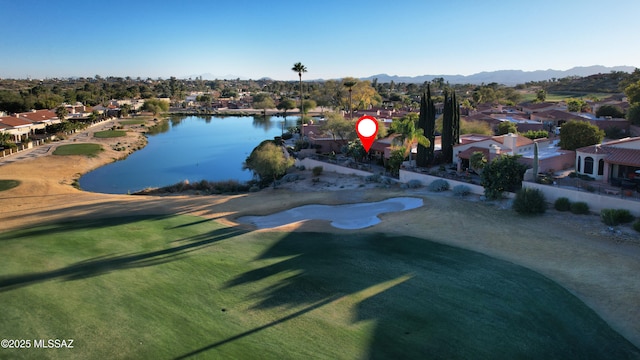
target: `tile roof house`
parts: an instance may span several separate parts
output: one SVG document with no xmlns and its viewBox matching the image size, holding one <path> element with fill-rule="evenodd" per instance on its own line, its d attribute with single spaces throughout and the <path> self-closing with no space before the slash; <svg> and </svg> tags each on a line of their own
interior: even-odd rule
<svg viewBox="0 0 640 360">
<path fill-rule="evenodd" d="M 531 114 L 539 112 L 547 111 L 552 110 L 556 110 L 567 111 L 567 105 L 563 103 L 547 102 L 542 102 L 540 103 L 533 103 L 527 104 L 522 106 L 522 111 L 527 114 Z"/>
<path fill-rule="evenodd" d="M 0 117 L 0 132 L 8 133 L 12 135 L 15 142 L 19 142 L 21 136 L 25 135 L 29 135 L 35 127 L 34 123 L 26 119 L 15 116 L 8 116 L 4 117 Z"/>
<path fill-rule="evenodd" d="M 478 151 L 483 153 L 489 162 L 500 156 L 505 154 L 514 155 L 520 155 L 518 161 L 528 166 L 532 166 L 534 155 L 534 141 L 523 136 L 511 133 L 509 134 L 496 136 L 480 135 L 463 135 L 461 136 L 459 145 L 454 146 L 454 158 L 457 159 L 458 171 L 461 171 L 469 167 L 469 161 L 472 154 Z M 575 158 L 575 152 L 559 149 L 554 141 L 547 139 L 537 139 L 539 150 L 539 172 L 543 172 L 567 168 L 572 166 Z"/>
<path fill-rule="evenodd" d="M 575 167 L 577 173 L 590 176 L 597 180 L 608 182 L 618 185 L 624 181 L 631 181 L 640 182 L 640 137 L 622 139 L 600 144 L 593 145 L 577 149 L 576 154 Z"/>
</svg>

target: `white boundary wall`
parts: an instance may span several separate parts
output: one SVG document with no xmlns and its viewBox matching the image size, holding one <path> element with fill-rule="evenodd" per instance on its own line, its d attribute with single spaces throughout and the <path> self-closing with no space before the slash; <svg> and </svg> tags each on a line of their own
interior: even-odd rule
<svg viewBox="0 0 640 360">
<path fill-rule="evenodd" d="M 601 195 L 593 193 L 557 187 L 557 186 L 546 185 L 530 182 L 522 182 L 523 188 L 539 189 L 545 196 L 547 202 L 554 203 L 559 197 L 566 197 L 572 202 L 584 202 L 588 204 L 590 211 L 599 212 L 603 209 L 624 209 L 628 210 L 635 216 L 640 216 L 640 201 L 628 200 L 623 198 L 605 195 Z"/>
</svg>

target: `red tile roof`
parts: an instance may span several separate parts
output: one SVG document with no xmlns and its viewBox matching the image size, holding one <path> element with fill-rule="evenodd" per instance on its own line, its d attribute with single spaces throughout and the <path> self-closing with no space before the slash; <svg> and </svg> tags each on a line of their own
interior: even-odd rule
<svg viewBox="0 0 640 360">
<path fill-rule="evenodd" d="M 10 127 L 14 127 L 29 126 L 33 124 L 31 121 L 25 119 L 14 117 L 0 117 L 0 123 L 2 123 L 9 126 Z"/>
<path fill-rule="evenodd" d="M 26 119 L 32 122 L 39 122 L 48 120 L 57 119 L 57 115 L 53 111 L 49 110 L 36 110 L 38 111 L 27 112 L 18 114 L 19 117 L 22 118 Z"/>
<path fill-rule="evenodd" d="M 609 148 L 609 154 L 606 158 L 605 161 L 609 163 L 634 167 L 640 167 L 640 150 L 619 148 Z"/>
<path fill-rule="evenodd" d="M 487 160 L 490 156 L 489 149 L 487 148 L 475 147 L 471 147 L 467 149 L 459 153 L 458 152 L 458 157 L 462 159 L 470 159 L 470 157 L 473 153 L 478 152 L 482 152 Z"/>
</svg>

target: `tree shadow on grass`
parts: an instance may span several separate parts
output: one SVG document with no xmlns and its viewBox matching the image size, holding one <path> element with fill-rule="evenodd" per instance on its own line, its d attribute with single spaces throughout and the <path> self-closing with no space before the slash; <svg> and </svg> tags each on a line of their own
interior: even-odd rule
<svg viewBox="0 0 640 360">
<path fill-rule="evenodd" d="M 511 263 L 466 250 L 411 237 L 376 234 L 337 235 L 317 233 L 291 233 L 279 240 L 255 259 L 255 263 L 268 262 L 263 266 L 240 274 L 225 284 L 225 289 L 256 283 L 272 277 L 280 278 L 276 285 L 264 287 L 250 295 L 255 310 L 283 308 L 297 310 L 276 320 L 224 339 L 220 339 L 180 356 L 185 358 L 213 351 L 219 347 L 275 326 L 287 326 L 288 321 L 326 306 L 335 306 L 338 300 L 354 301 L 352 325 L 365 321 L 375 324 L 371 330 L 367 358 L 539 358 L 554 359 L 577 358 L 637 358 L 640 354 L 634 346 L 614 331 L 587 306 L 563 288 L 539 274 Z M 319 351 L 315 344 L 307 344 L 308 352 Z M 324 337 L 323 344 L 341 343 Z"/>
<path fill-rule="evenodd" d="M 148 252 L 140 252 L 121 255 L 106 255 L 78 262 L 65 267 L 49 271 L 12 276 L 0 277 L 0 292 L 8 291 L 41 282 L 53 280 L 71 281 L 105 274 L 114 271 L 158 265 L 177 260 L 194 251 L 200 250 L 221 241 L 241 235 L 247 232 L 236 228 L 222 228 L 198 235 L 176 240 L 180 245 Z M 145 219 L 146 217 L 138 217 L 134 218 L 124 218 L 110 219 L 105 222 L 96 221 L 89 223 L 99 227 L 113 226 Z M 89 228 L 89 224 L 85 223 L 74 228 Z"/>
</svg>

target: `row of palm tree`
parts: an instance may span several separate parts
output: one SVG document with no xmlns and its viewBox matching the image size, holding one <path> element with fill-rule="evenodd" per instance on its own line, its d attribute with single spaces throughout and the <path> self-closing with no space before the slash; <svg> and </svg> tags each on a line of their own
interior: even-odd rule
<svg viewBox="0 0 640 360">
<path fill-rule="evenodd" d="M 307 73 L 307 67 L 300 62 L 296 62 L 293 66 L 291 70 L 298 74 L 299 78 L 300 103 L 300 110 L 301 114 L 304 114 L 303 107 L 303 98 L 302 77 L 302 73 Z M 352 96 L 352 88 L 358 83 L 354 80 L 347 80 L 342 84 L 348 88 L 349 96 L 349 107 L 350 119 L 353 119 Z"/>
</svg>

